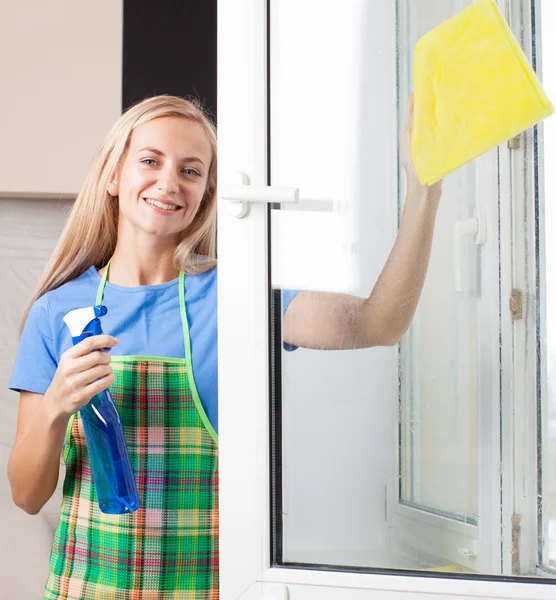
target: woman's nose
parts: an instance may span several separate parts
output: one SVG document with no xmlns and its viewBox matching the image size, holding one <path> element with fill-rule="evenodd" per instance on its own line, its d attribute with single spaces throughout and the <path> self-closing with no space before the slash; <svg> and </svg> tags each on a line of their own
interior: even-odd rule
<svg viewBox="0 0 556 600">
<path fill-rule="evenodd" d="M 161 172 L 157 184 L 157 188 L 162 192 L 169 194 L 177 193 L 179 190 L 179 184 L 177 176 L 175 173 L 169 170 Z"/>
</svg>

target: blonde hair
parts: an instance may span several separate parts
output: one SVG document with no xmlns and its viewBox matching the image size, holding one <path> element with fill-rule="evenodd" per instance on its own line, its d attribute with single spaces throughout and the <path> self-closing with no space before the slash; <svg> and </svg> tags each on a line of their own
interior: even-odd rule
<svg viewBox="0 0 556 600">
<path fill-rule="evenodd" d="M 109 183 L 122 164 L 132 133 L 136 127 L 154 119 L 171 116 L 186 118 L 201 125 L 206 133 L 212 149 L 212 158 L 208 173 L 206 189 L 195 218 L 182 234 L 182 238 L 173 255 L 176 267 L 190 274 L 197 274 L 208 270 L 216 264 L 216 164 L 217 151 L 215 127 L 196 100 L 188 100 L 174 96 L 163 95 L 149 98 L 135 105 L 122 114 L 111 129 L 95 156 L 83 186 L 73 206 L 58 242 L 24 314 L 22 326 L 25 322 L 29 311 L 34 302 L 49 291 L 57 288 L 79 276 L 93 265 L 100 268 L 107 264 L 116 247 L 118 224 L 118 204 L 107 190 Z"/>
</svg>

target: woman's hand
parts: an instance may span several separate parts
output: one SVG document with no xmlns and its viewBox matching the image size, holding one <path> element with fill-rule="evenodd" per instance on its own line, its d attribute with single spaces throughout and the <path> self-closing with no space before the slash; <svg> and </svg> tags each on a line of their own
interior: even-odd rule
<svg viewBox="0 0 556 600">
<path fill-rule="evenodd" d="M 104 334 L 86 338 L 62 354 L 56 373 L 44 397 L 54 412 L 54 417 L 68 418 L 89 402 L 92 397 L 110 387 L 115 380 L 111 365 L 111 357 L 103 348 L 107 347 L 112 348 L 118 343 L 117 339 L 109 335 Z"/>
<path fill-rule="evenodd" d="M 430 191 L 436 189 L 441 190 L 442 186 L 442 179 L 429 186 L 422 186 L 419 181 L 413 159 L 411 148 L 411 134 L 413 122 L 414 108 L 414 93 L 412 92 L 409 97 L 408 102 L 408 109 L 406 119 L 402 131 L 400 145 L 400 156 L 401 162 L 406 172 L 408 182 L 408 186 L 414 184 L 422 188 L 428 188 Z"/>
</svg>

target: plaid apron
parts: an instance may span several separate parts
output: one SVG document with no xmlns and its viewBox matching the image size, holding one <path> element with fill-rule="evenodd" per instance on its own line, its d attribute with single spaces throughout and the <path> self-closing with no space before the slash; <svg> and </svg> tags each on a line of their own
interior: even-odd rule
<svg viewBox="0 0 556 600">
<path fill-rule="evenodd" d="M 81 420 L 78 414 L 69 422 L 64 453 L 66 468 L 61 513 L 51 552 L 49 577 L 46 584 L 44 599 L 55 600 L 218 600 L 218 461 L 217 438 L 200 402 L 192 372 L 190 343 L 184 296 L 184 272 L 178 282 L 186 359 L 142 356 L 112 356 L 112 366 L 117 380 L 110 389 L 124 425 L 125 436 L 141 502 L 141 508 L 132 514 L 111 515 L 100 512 Z M 101 304 L 108 268 L 98 289 L 96 304 Z"/>
</svg>

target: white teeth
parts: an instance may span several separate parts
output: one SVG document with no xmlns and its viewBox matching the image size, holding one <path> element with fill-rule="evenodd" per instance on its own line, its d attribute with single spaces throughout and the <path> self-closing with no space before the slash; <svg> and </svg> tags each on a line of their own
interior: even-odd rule
<svg viewBox="0 0 556 600">
<path fill-rule="evenodd" d="M 163 209 L 168 210 L 174 211 L 178 209 L 178 207 L 174 205 L 168 205 L 158 201 L 147 198 L 145 198 L 146 202 L 152 205 Z"/>
</svg>

